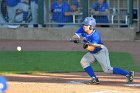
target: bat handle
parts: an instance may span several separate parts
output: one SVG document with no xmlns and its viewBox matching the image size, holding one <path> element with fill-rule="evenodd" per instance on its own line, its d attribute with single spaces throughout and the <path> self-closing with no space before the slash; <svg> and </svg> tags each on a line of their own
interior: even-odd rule
<svg viewBox="0 0 140 93">
<path fill-rule="evenodd" d="M 102 45 L 99 47 L 103 48 L 106 46 Z"/>
</svg>

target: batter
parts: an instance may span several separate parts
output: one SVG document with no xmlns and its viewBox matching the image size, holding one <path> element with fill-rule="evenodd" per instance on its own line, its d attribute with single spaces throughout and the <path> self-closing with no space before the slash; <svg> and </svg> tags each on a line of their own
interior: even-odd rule
<svg viewBox="0 0 140 93">
<path fill-rule="evenodd" d="M 119 74 L 120 75 L 126 76 L 127 80 L 127 83 L 129 83 L 133 82 L 134 75 L 134 71 L 126 71 L 122 69 L 114 67 L 113 68 L 110 64 L 109 53 L 107 48 L 103 43 L 101 39 L 101 37 L 97 30 L 95 29 L 96 25 L 96 20 L 92 17 L 86 17 L 83 22 L 83 26 L 78 29 L 72 37 L 72 41 L 73 39 L 74 43 L 78 43 L 78 40 L 80 40 L 80 38 L 83 38 L 83 42 L 85 42 L 85 44 L 83 44 L 83 48 L 87 50 L 89 52 L 87 53 L 82 57 L 81 62 L 80 62 L 83 68 L 87 74 L 91 77 L 91 81 L 88 82 L 88 84 L 98 84 L 100 83 L 98 78 L 97 78 L 95 73 L 94 72 L 94 71 L 90 65 L 90 64 L 96 62 L 94 61 L 98 61 L 102 68 L 105 73 Z M 88 44 L 89 43 L 91 44 Z"/>
</svg>

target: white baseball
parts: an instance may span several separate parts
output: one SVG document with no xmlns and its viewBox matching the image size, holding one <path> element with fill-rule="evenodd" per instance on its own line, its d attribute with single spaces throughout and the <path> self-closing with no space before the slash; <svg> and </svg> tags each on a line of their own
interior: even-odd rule
<svg viewBox="0 0 140 93">
<path fill-rule="evenodd" d="M 21 51 L 21 46 L 17 46 L 17 50 L 20 51 Z"/>
</svg>

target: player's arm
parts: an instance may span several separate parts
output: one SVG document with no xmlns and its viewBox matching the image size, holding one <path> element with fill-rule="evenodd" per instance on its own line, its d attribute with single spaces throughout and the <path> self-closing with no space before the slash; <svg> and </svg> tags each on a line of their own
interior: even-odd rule
<svg viewBox="0 0 140 93">
<path fill-rule="evenodd" d="M 83 27 L 80 27 L 74 34 L 71 38 L 73 40 L 80 40 L 83 32 L 84 32 L 83 29 Z M 75 42 L 74 41 L 74 43 L 75 43 Z"/>
<path fill-rule="evenodd" d="M 55 5 L 53 3 L 50 8 L 50 13 L 53 14 L 55 9 Z"/>
<path fill-rule="evenodd" d="M 87 43 L 83 45 L 83 48 L 89 51 L 95 51 L 93 50 L 97 47 L 104 48 L 104 45 L 100 44 L 89 44 Z"/>
<path fill-rule="evenodd" d="M 95 47 L 105 48 L 104 47 L 104 45 L 102 44 L 90 44 L 93 45 Z"/>
<path fill-rule="evenodd" d="M 93 50 L 97 47 L 102 48 L 104 48 L 104 45 L 103 44 L 91 43 L 85 43 L 84 45 L 83 43 L 83 48 L 89 51 L 95 51 Z"/>
<path fill-rule="evenodd" d="M 77 42 L 81 39 L 80 38 L 78 35 L 74 34 L 71 38 L 71 40 L 75 43 L 79 43 Z"/>
</svg>

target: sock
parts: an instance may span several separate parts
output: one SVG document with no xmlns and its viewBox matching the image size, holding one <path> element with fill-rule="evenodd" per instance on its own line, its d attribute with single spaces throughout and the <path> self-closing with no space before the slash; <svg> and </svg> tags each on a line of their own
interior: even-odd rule
<svg viewBox="0 0 140 93">
<path fill-rule="evenodd" d="M 84 68 L 85 71 L 90 77 L 95 78 L 96 78 L 96 76 L 92 68 L 90 67 L 92 66 L 87 66 L 89 67 Z"/>
<path fill-rule="evenodd" d="M 121 69 L 119 68 L 113 68 L 113 74 L 119 74 L 125 76 L 129 74 L 129 72 Z"/>
</svg>

